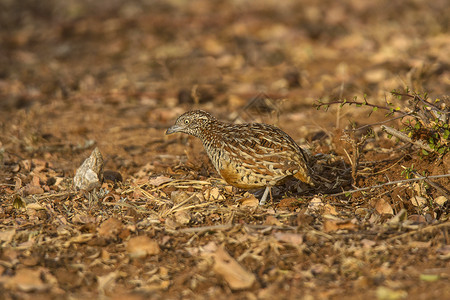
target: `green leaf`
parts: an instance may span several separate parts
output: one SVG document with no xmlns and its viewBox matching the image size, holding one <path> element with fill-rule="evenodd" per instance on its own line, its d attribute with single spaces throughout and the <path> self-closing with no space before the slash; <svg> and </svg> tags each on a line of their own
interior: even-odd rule
<svg viewBox="0 0 450 300">
<path fill-rule="evenodd" d="M 450 134 L 450 130 L 445 130 L 443 134 L 443 138 L 445 139 L 449 139 Z"/>
<path fill-rule="evenodd" d="M 440 276 L 436 274 L 421 274 L 420 276 L 420 280 L 429 282 L 433 282 L 439 280 L 440 278 Z"/>
<path fill-rule="evenodd" d="M 375 112 L 378 110 L 378 107 L 373 107 L 372 111 Z"/>
<path fill-rule="evenodd" d="M 422 149 L 422 154 L 426 156 L 429 155 L 428 151 L 427 151 L 424 149 Z"/>
</svg>

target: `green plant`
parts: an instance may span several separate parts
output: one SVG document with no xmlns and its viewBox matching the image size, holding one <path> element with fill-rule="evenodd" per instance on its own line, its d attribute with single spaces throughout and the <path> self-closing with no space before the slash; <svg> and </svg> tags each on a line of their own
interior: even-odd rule
<svg viewBox="0 0 450 300">
<path fill-rule="evenodd" d="M 385 117 L 392 117 L 384 121 L 375 124 L 367 125 L 354 130 L 358 130 L 364 127 L 389 123 L 395 120 L 401 119 L 401 124 L 404 126 L 399 130 L 383 125 L 381 127 L 390 137 L 394 136 L 403 141 L 419 146 L 423 155 L 429 155 L 432 153 L 442 156 L 450 151 L 450 124 L 449 126 L 450 102 L 448 99 L 443 100 L 441 99 L 430 100 L 427 94 L 421 95 L 411 92 L 407 88 L 403 93 L 395 90 L 390 92 L 399 103 L 395 104 L 387 99 L 385 101 L 385 106 L 369 103 L 366 96 L 363 97 L 363 101 L 358 101 L 356 96 L 352 101 L 345 100 L 338 100 L 330 102 L 325 102 L 318 100 L 315 106 L 318 109 L 324 108 L 326 111 L 332 105 L 336 104 L 342 107 L 346 105 L 360 107 L 370 107 L 369 116 L 374 112 L 381 110 L 385 111 Z M 407 100 L 403 108 L 401 108 L 401 102 Z"/>
</svg>

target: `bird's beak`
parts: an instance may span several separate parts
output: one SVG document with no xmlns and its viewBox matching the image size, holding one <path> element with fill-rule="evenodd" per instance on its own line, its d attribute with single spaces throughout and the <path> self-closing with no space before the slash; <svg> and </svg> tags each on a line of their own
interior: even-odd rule
<svg viewBox="0 0 450 300">
<path fill-rule="evenodd" d="M 182 129 L 182 127 L 176 124 L 172 126 L 168 129 L 167 128 L 166 135 L 178 132 Z"/>
</svg>

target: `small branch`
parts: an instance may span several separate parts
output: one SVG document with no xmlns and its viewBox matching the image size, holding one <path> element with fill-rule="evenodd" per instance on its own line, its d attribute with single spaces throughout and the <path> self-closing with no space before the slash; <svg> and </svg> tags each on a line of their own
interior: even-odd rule
<svg viewBox="0 0 450 300">
<path fill-rule="evenodd" d="M 319 104 L 314 104 L 314 106 L 318 109 L 319 109 L 323 106 L 328 106 L 336 104 L 342 105 L 346 105 L 346 104 L 350 105 L 354 104 L 354 105 L 363 107 L 363 106 L 375 108 L 385 110 L 390 112 L 391 113 L 399 113 L 403 115 L 404 116 L 411 114 L 403 111 L 393 109 L 389 107 L 372 104 L 367 102 L 349 101 L 343 100 L 345 101 L 339 100 L 338 101 L 324 102 L 319 102 Z"/>
<path fill-rule="evenodd" d="M 413 235 L 419 233 L 429 232 L 437 229 L 442 228 L 450 227 L 450 222 L 447 222 L 436 225 L 430 225 L 424 228 L 420 228 L 420 229 L 409 232 L 391 237 L 386 239 L 386 241 L 391 241 L 397 239 L 399 239 L 412 236 Z"/>
<path fill-rule="evenodd" d="M 334 194 L 326 195 L 329 196 L 336 196 L 350 194 L 358 192 L 382 187 L 390 185 L 393 185 L 401 183 L 405 183 L 423 180 L 426 179 L 430 179 L 441 178 L 450 177 L 450 174 L 443 174 L 441 175 L 436 175 L 424 177 L 407 179 L 389 182 L 378 185 L 362 188 L 360 188 L 353 190 L 346 191 Z"/>
<path fill-rule="evenodd" d="M 434 152 L 434 150 L 427 144 L 421 140 L 418 140 L 414 141 L 409 137 L 405 134 L 391 127 L 383 125 L 381 125 L 381 129 L 387 133 L 391 135 L 396 137 L 401 140 L 415 145 L 425 150 L 430 152 Z"/>
<path fill-rule="evenodd" d="M 372 127 L 377 125 L 381 125 L 387 123 L 389 123 L 398 119 L 400 119 L 413 114 L 412 111 L 411 113 L 407 113 L 407 114 L 396 117 L 383 121 L 369 124 L 365 125 L 362 126 L 355 129 L 351 129 L 354 131 L 358 131 L 364 129 L 368 127 Z"/>
<path fill-rule="evenodd" d="M 424 178 L 424 181 L 433 187 L 440 193 L 448 199 L 450 198 L 449 194 L 450 192 L 446 189 L 445 188 L 440 186 L 439 184 L 434 182 L 427 178 Z M 414 171 L 411 172 L 416 176 L 421 176 L 418 172 Z"/>
</svg>

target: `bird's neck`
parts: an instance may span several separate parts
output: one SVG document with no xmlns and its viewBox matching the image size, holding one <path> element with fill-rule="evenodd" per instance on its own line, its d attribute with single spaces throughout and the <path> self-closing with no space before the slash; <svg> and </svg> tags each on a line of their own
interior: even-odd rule
<svg viewBox="0 0 450 300">
<path fill-rule="evenodd" d="M 221 129 L 221 125 L 223 125 L 223 123 L 217 120 L 211 120 L 204 126 L 199 130 L 197 137 L 200 138 L 205 147 L 209 148 L 210 147 L 214 145 L 215 143 L 221 139 L 221 135 L 220 133 Z"/>
</svg>

